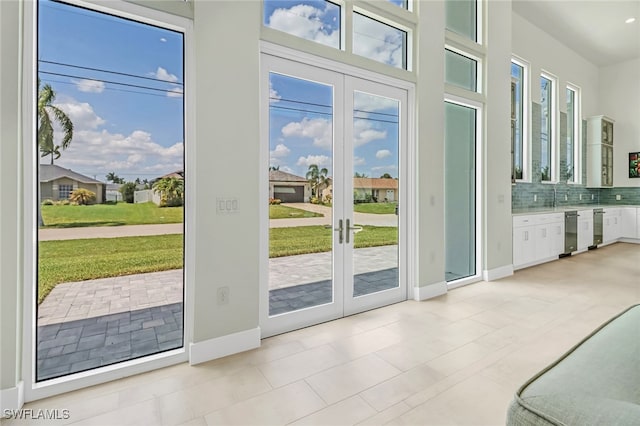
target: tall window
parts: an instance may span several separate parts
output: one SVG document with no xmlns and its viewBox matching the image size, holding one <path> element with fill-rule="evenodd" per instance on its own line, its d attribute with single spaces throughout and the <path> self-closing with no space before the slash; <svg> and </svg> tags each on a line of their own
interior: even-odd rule
<svg viewBox="0 0 640 426">
<path fill-rule="evenodd" d="M 524 116 L 524 81 L 525 69 L 523 65 L 512 61 L 511 66 L 511 115 L 512 137 L 512 180 L 520 179 L 524 179 L 524 124 L 523 120 Z"/>
<path fill-rule="evenodd" d="M 579 96 L 578 89 L 573 87 L 567 87 L 566 91 L 567 111 L 567 120 L 566 159 L 566 168 L 565 172 L 567 181 L 576 183 L 580 182 L 580 155 L 579 132 L 580 115 L 579 108 Z"/>
<path fill-rule="evenodd" d="M 554 125 L 554 92 L 553 81 L 550 77 L 543 75 L 540 80 L 541 96 L 541 116 L 540 159 L 540 165 L 541 181 L 548 182 L 552 181 L 553 169 L 553 149 L 555 142 L 553 134 Z"/>
<path fill-rule="evenodd" d="M 474 41 L 478 41 L 478 25 L 477 0 L 448 0 L 445 2 L 446 12 L 446 28 L 451 31 L 468 38 Z"/>
</svg>

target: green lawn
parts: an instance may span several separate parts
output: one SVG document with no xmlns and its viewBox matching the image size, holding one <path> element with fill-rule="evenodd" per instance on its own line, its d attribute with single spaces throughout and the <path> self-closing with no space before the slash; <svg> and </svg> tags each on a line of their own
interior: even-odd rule
<svg viewBox="0 0 640 426">
<path fill-rule="evenodd" d="M 397 203 L 360 203 L 354 205 L 354 211 L 359 213 L 380 214 L 395 214 L 395 210 Z"/>
<path fill-rule="evenodd" d="M 287 206 L 279 205 L 269 205 L 269 219 L 294 218 L 301 218 L 318 217 L 322 217 L 322 214 L 312 212 Z"/>
<path fill-rule="evenodd" d="M 38 304 L 42 301 L 57 284 L 61 283 L 160 271 L 183 268 L 183 234 L 152 236 L 48 241 L 40 241 L 38 251 Z M 270 244 L 269 257 L 275 257 L 331 251 L 332 230 L 321 226 L 301 226 L 301 227 L 270 228 Z M 397 244 L 397 227 L 387 227 L 364 226 L 362 231 L 355 235 L 355 248 L 361 248 Z"/>
<path fill-rule="evenodd" d="M 269 252 L 270 258 L 301 254 L 331 251 L 331 244 L 332 230 L 321 226 L 304 226 L 300 227 L 270 228 L 270 246 Z M 354 246 L 357 248 L 381 246 L 397 244 L 397 227 L 386 227 L 364 226 L 362 231 L 356 234 Z"/>
<path fill-rule="evenodd" d="M 152 202 L 135 204 L 122 203 L 114 204 L 100 204 L 85 206 L 61 205 L 41 206 L 45 228 L 61 228 L 130 225 L 148 224 L 179 223 L 183 222 L 183 207 L 159 207 Z"/>
<path fill-rule="evenodd" d="M 183 238 L 182 234 L 153 236 L 91 239 L 48 241 L 39 242 L 38 297 L 38 304 L 42 301 L 56 285 L 60 283 L 159 271 L 183 268 Z"/>
</svg>

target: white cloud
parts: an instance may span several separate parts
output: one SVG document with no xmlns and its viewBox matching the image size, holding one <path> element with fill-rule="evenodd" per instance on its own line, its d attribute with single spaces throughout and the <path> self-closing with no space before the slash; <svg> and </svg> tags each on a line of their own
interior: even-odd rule
<svg viewBox="0 0 640 426">
<path fill-rule="evenodd" d="M 355 28 L 354 30 L 359 36 L 353 45 L 353 49 L 354 53 L 377 61 L 398 67 L 402 67 L 403 49 L 403 40 L 401 31 L 371 19 L 360 17 L 357 14 L 358 18 L 354 23 Z"/>
<path fill-rule="evenodd" d="M 282 144 L 277 144 L 279 145 L 276 145 L 275 149 L 270 151 L 270 156 L 273 158 L 279 158 L 286 157 L 291 151 L 286 145 Z"/>
<path fill-rule="evenodd" d="M 319 167 L 323 167 L 331 165 L 331 160 L 328 156 L 322 155 L 309 155 L 305 157 L 300 156 L 296 164 L 298 166 L 303 166 L 307 167 L 314 164 Z"/>
<path fill-rule="evenodd" d="M 56 106 L 63 110 L 67 115 L 74 125 L 74 131 L 95 129 L 104 124 L 106 121 L 97 115 L 90 104 L 85 102 L 84 103 L 78 102 L 73 99 L 69 99 L 67 102 L 55 104 Z"/>
<path fill-rule="evenodd" d="M 356 166 L 365 165 L 366 163 L 366 159 L 364 158 L 355 156 L 353 161 L 353 165 Z"/>
<path fill-rule="evenodd" d="M 74 124 L 74 136 L 68 149 L 62 151 L 62 155 L 55 163 L 61 166 L 69 168 L 89 176 L 95 176 L 99 179 L 104 179 L 104 175 L 109 172 L 114 171 L 121 176 L 129 176 L 145 178 L 154 178 L 171 171 L 182 169 L 184 151 L 182 142 L 178 142 L 170 146 L 163 146 L 155 141 L 150 133 L 143 130 L 136 130 L 127 135 L 112 132 L 100 127 L 106 122 L 96 114 L 90 104 L 68 99 L 65 103 L 55 104 L 65 111 Z M 59 142 L 62 137 L 60 130 L 56 128 L 55 140 Z"/>
<path fill-rule="evenodd" d="M 364 145 L 374 140 L 384 139 L 388 136 L 386 130 L 382 131 L 373 129 L 373 126 L 371 121 L 359 119 L 354 119 L 354 145 L 357 147 Z"/>
<path fill-rule="evenodd" d="M 372 167 L 371 170 L 374 171 L 378 172 L 381 171 L 393 171 L 397 170 L 397 166 L 395 165 L 387 165 L 385 166 L 380 166 Z"/>
<path fill-rule="evenodd" d="M 390 113 L 393 112 L 397 113 L 399 105 L 397 100 L 376 95 L 373 95 L 362 92 L 354 92 L 354 109 L 361 111 L 372 112 L 384 110 L 389 110 Z"/>
<path fill-rule="evenodd" d="M 388 157 L 392 154 L 391 153 L 389 150 L 385 149 L 381 150 L 378 150 L 376 153 L 376 158 L 381 159 Z"/>
<path fill-rule="evenodd" d="M 158 67 L 156 71 L 149 74 L 160 80 L 166 81 L 169 82 L 177 82 L 179 78 L 175 75 L 170 73 L 165 69 L 161 67 Z"/>
<path fill-rule="evenodd" d="M 176 87 L 167 92 L 167 96 L 170 97 L 179 98 L 177 97 L 182 97 L 184 93 L 182 88 L 178 87 Z"/>
<path fill-rule="evenodd" d="M 273 89 L 272 83 L 270 80 L 269 87 L 269 93 L 270 103 L 274 103 L 278 102 L 281 98 L 281 97 L 275 89 Z"/>
<path fill-rule="evenodd" d="M 330 150 L 332 149 L 333 135 L 332 128 L 332 124 L 329 120 L 320 118 L 308 119 L 310 118 L 305 118 L 300 122 L 291 122 L 284 126 L 281 131 L 285 137 L 303 137 L 313 139 L 313 143 L 315 146 Z"/>
<path fill-rule="evenodd" d="M 339 38 L 340 34 L 339 29 L 331 29 L 323 20 L 328 10 L 321 10 L 310 5 L 298 4 L 288 9 L 280 8 L 274 10 L 268 21 L 268 26 L 300 37 L 306 39 L 315 41 L 329 46 L 338 47 L 340 42 Z"/>
<path fill-rule="evenodd" d="M 76 85 L 77 89 L 82 92 L 93 93 L 102 93 L 105 88 L 105 83 L 101 81 L 94 80 L 88 79 L 84 79 L 77 81 L 73 81 Z"/>
<path fill-rule="evenodd" d="M 164 38 L 160 38 L 160 41 L 164 43 L 167 42 L 167 39 L 163 37 Z"/>
</svg>

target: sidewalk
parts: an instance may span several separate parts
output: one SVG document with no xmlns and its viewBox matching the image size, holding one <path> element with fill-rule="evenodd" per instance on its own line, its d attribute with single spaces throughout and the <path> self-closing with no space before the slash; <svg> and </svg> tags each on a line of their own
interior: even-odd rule
<svg viewBox="0 0 640 426">
<path fill-rule="evenodd" d="M 38 229 L 38 236 L 40 241 L 81 239 L 102 238 L 113 238 L 131 236 L 144 236 L 174 234 L 183 234 L 184 223 L 175 223 L 173 224 L 158 224 L 93 227 L 61 228 Z"/>
</svg>

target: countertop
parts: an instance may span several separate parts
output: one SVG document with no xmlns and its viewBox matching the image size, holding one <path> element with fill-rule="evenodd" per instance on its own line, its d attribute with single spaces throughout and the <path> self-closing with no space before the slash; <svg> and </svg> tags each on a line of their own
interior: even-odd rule
<svg viewBox="0 0 640 426">
<path fill-rule="evenodd" d="M 590 210 L 596 208 L 622 208 L 627 207 L 638 208 L 638 205 L 602 204 L 581 204 L 583 205 L 563 206 L 553 207 L 549 206 L 545 207 L 538 207 L 519 209 L 512 209 L 512 216 L 525 215 L 538 214 L 559 213 L 563 213 L 567 211 L 584 210 Z"/>
</svg>

